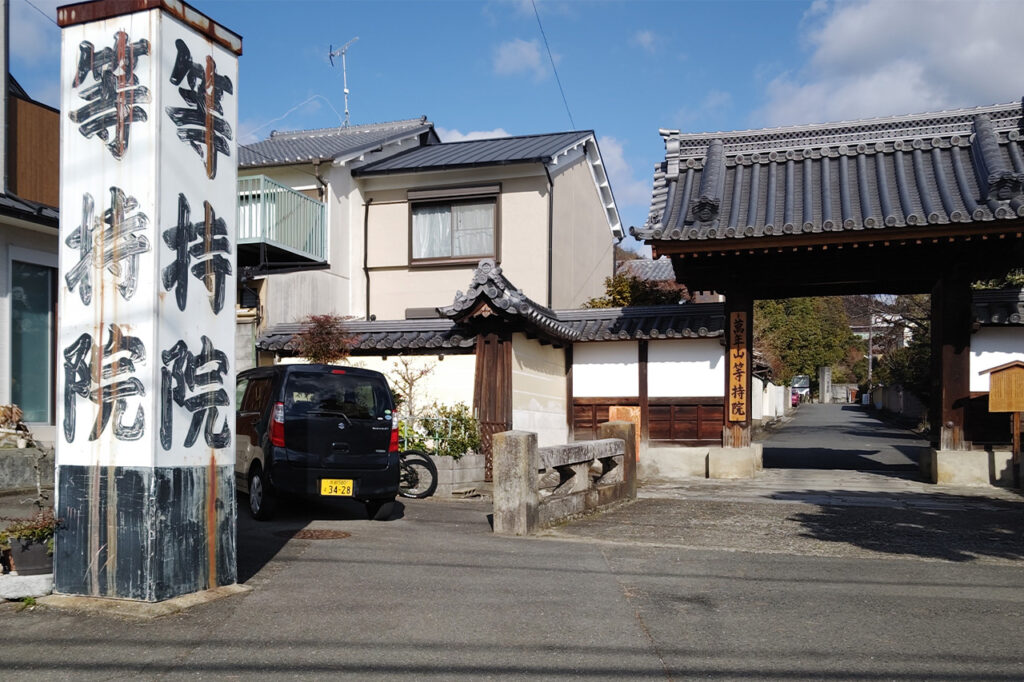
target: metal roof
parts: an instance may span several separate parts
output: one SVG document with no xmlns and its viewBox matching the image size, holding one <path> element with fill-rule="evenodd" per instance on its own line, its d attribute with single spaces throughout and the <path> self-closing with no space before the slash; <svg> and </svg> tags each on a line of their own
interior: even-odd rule
<svg viewBox="0 0 1024 682">
<path fill-rule="evenodd" d="M 284 132 L 275 131 L 265 140 L 245 145 L 239 144 L 239 168 L 264 167 L 334 159 L 357 155 L 374 149 L 380 145 L 433 132 L 433 125 L 424 117 L 415 119 L 333 128 Z"/>
<path fill-rule="evenodd" d="M 1024 217 L 1024 155 L 1021 150 L 1022 108 L 1018 102 L 971 109 L 830 124 L 722 133 L 683 134 L 673 130 L 661 130 L 666 146 L 666 160 L 656 168 L 650 214 L 644 227 L 630 232 L 644 240 L 716 240 L 775 237 L 805 233 L 835 232 L 1006 220 Z"/>
<path fill-rule="evenodd" d="M 443 143 L 422 146 L 367 165 L 352 172 L 358 176 L 420 171 L 438 169 L 535 162 L 548 163 L 560 154 L 586 140 L 594 137 L 593 131 L 573 131 L 568 132 Z"/>
</svg>

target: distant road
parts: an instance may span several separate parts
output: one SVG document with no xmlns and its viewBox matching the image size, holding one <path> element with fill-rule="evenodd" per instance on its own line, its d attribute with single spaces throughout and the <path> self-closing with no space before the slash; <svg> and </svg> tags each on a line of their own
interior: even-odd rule
<svg viewBox="0 0 1024 682">
<path fill-rule="evenodd" d="M 792 420 L 779 428 L 764 441 L 764 467 L 769 468 L 840 469 L 870 471 L 917 471 L 919 457 L 929 444 L 912 432 L 885 423 L 874 417 L 865 407 L 858 405 L 837 405 L 803 404 L 798 407 Z"/>
</svg>

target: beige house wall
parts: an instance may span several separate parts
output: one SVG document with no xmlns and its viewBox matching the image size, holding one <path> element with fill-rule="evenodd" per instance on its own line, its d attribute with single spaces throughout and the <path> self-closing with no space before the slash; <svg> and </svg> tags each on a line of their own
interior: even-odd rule
<svg viewBox="0 0 1024 682">
<path fill-rule="evenodd" d="M 354 276 L 361 276 L 361 271 L 353 272 L 353 246 L 349 226 L 353 224 L 349 214 L 354 199 L 350 195 L 354 187 L 349 172 L 326 163 L 319 168 L 320 177 L 329 182 L 324 199 L 327 206 L 328 243 L 327 248 L 329 268 L 265 276 L 261 291 L 261 302 L 263 306 L 261 326 L 265 327 L 280 323 L 297 322 L 311 314 L 363 315 L 363 311 L 353 304 L 352 281 Z M 312 163 L 299 166 L 294 166 L 241 170 L 238 177 L 263 175 L 299 191 L 315 196 L 312 191 L 320 187 Z M 361 207 L 361 199 L 356 195 L 354 202 Z"/>
<path fill-rule="evenodd" d="M 410 266 L 410 208 L 406 197 L 409 190 L 499 183 L 497 258 L 508 277 L 530 297 L 539 302 L 547 302 L 547 244 L 548 198 L 547 178 L 540 164 L 525 164 L 521 167 L 407 174 L 361 178 L 363 196 L 368 203 L 368 236 L 367 257 L 370 274 L 370 312 L 380 319 L 403 319 L 407 308 L 426 308 L 450 305 L 457 290 L 465 290 L 470 283 L 476 262 L 460 265 Z"/>
<path fill-rule="evenodd" d="M 588 163 L 582 160 L 554 177 L 554 201 L 553 220 L 554 236 L 552 243 L 553 266 L 552 270 L 553 292 L 551 307 L 558 309 L 577 308 L 588 299 L 604 295 L 604 279 L 614 274 L 613 249 L 614 239 L 608 226 L 608 221 Z"/>
<path fill-rule="evenodd" d="M 522 334 L 514 334 L 512 340 L 512 429 L 537 432 L 539 447 L 568 443 L 566 366 L 564 349 L 542 344 L 535 340 L 528 339 Z"/>
</svg>

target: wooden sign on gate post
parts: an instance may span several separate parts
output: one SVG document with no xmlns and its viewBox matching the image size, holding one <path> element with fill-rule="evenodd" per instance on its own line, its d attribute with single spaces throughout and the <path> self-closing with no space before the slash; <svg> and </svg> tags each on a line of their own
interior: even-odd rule
<svg viewBox="0 0 1024 682">
<path fill-rule="evenodd" d="M 1021 415 L 1024 410 L 1024 361 L 1017 360 L 982 371 L 979 374 L 990 374 L 989 412 L 1012 412 L 1012 466 L 1015 486 L 1020 487 L 1021 436 Z"/>
</svg>

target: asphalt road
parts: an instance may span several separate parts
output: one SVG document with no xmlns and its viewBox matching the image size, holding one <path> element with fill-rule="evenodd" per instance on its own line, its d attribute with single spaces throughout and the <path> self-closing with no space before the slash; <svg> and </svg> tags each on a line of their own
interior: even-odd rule
<svg viewBox="0 0 1024 682">
<path fill-rule="evenodd" d="M 367 522 L 362 506 L 285 507 L 277 520 L 261 525 L 239 515 L 239 577 L 252 591 L 151 621 L 0 602 L 3 680 L 224 679 L 450 679 L 1019 680 L 1024 670 L 1024 537 L 1024 506 L 1018 493 L 939 490 L 892 472 L 773 470 L 753 482 L 700 481 L 645 487 L 637 502 L 524 539 L 497 537 L 489 530 L 487 501 L 408 501 L 390 522 Z"/>
<path fill-rule="evenodd" d="M 806 468 L 886 471 L 917 471 L 919 455 L 927 451 L 928 443 L 909 431 L 880 422 L 864 407 L 856 405 L 801 404 L 784 428 L 772 432 L 764 441 L 764 468 Z"/>
<path fill-rule="evenodd" d="M 1024 662 L 1019 643 L 1024 615 L 1024 548 L 1017 538 L 1023 519 L 1020 505 L 998 500 L 973 530 L 970 512 L 937 514 L 932 531 L 956 523 L 959 530 L 943 536 L 961 550 L 957 555 L 903 550 L 899 534 L 886 546 L 884 528 L 892 517 L 877 517 L 872 548 L 842 528 L 843 509 L 789 502 L 710 503 L 664 497 L 647 499 L 533 539 L 495 538 L 487 524 L 487 502 L 411 501 L 396 519 L 380 524 L 363 520 L 357 506 L 288 511 L 270 524 L 239 523 L 240 573 L 253 591 L 152 621 L 137 621 L 104 615 L 0 605 L 5 680 L 66 679 L 232 679 L 298 677 L 364 679 L 945 679 L 990 680 L 1019 679 Z M 1005 542 L 998 552 L 956 543 L 953 535 L 969 537 L 976 529 Z M 350 536 L 332 540 L 296 539 L 301 529 L 344 531 Z M 846 524 L 859 527 L 874 517 L 869 506 Z"/>
</svg>

